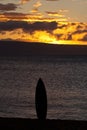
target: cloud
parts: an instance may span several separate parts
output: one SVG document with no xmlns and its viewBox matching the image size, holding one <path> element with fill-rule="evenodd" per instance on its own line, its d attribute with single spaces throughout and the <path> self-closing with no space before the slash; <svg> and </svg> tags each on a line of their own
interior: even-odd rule
<svg viewBox="0 0 87 130">
<path fill-rule="evenodd" d="M 38 8 L 43 4 L 39 1 L 38 1 L 33 5 L 33 9 L 30 11 L 33 13 L 37 13 L 38 12 Z"/>
<path fill-rule="evenodd" d="M 87 33 L 81 40 L 83 41 L 87 41 Z"/>
<path fill-rule="evenodd" d="M 33 13 L 37 13 L 38 12 L 38 8 L 34 8 L 30 11 Z"/>
<path fill-rule="evenodd" d="M 83 30 L 77 30 L 72 34 L 76 34 L 87 33 L 87 29 Z"/>
<path fill-rule="evenodd" d="M 0 31 L 0 34 L 5 35 L 7 33 L 4 31 Z"/>
<path fill-rule="evenodd" d="M 24 21 L 38 21 L 36 20 L 40 21 L 44 19 L 42 19 L 43 15 L 42 14 L 38 12 L 34 14 L 34 13 L 25 14 L 23 13 L 10 12 L 6 12 L 1 14 L 0 15 L 0 21 L 4 21 L 2 22 L 7 21 L 11 21 L 9 20 L 14 21 L 21 21 L 19 20 Z"/>
<path fill-rule="evenodd" d="M 32 6 L 36 8 L 37 8 L 41 6 L 43 4 L 39 1 L 38 1 Z"/>
<path fill-rule="evenodd" d="M 31 29 L 40 30 L 44 30 L 51 31 L 57 28 L 57 23 L 55 22 L 35 22 L 34 24 L 33 22 Z"/>
<path fill-rule="evenodd" d="M 58 11 L 61 13 L 65 13 L 69 12 L 69 10 L 61 9 Z"/>
<path fill-rule="evenodd" d="M 16 4 L 11 3 L 5 4 L 1 4 L 0 2 L 0 11 L 9 11 L 16 10 L 17 6 Z"/>
<path fill-rule="evenodd" d="M 63 14 L 68 12 L 68 10 L 61 10 L 63 9 L 56 11 L 45 11 L 48 16 L 48 17 L 55 18 L 56 18 L 56 21 L 67 21 L 69 19 L 67 18 L 66 18 L 65 14 Z"/>
<path fill-rule="evenodd" d="M 0 21 L 9 21 L 7 20 L 16 21 L 21 21 L 19 20 L 24 21 L 32 21 L 30 22 L 39 21 L 46 21 L 50 22 L 55 21 L 67 21 L 67 20 L 64 16 L 63 18 L 61 14 L 61 17 L 60 14 L 58 18 L 58 16 L 56 17 L 44 17 L 44 14 L 38 11 L 38 9 L 34 10 L 32 10 L 31 13 L 26 14 L 28 13 L 24 13 L 12 12 L 13 11 L 9 12 L 4 12 L 0 14 Z M 48 12 L 52 14 L 50 15 L 57 15 L 55 11 L 54 14 L 50 12 Z"/>
<path fill-rule="evenodd" d="M 1 14 L 0 13 L 0 18 L 3 19 L 4 18 L 8 20 L 20 20 L 27 19 L 27 15 L 22 13 L 10 12 L 6 12 Z"/>
<path fill-rule="evenodd" d="M 55 16 L 60 17 L 64 17 L 64 15 L 60 14 L 59 13 L 55 11 L 51 12 L 50 11 L 46 11 L 46 13 L 50 16 Z"/>
<path fill-rule="evenodd" d="M 38 30 L 38 31 L 42 30 L 40 31 L 45 31 L 43 30 L 50 32 L 57 28 L 57 23 L 55 22 L 40 22 L 28 23 L 24 21 L 8 21 L 6 22 L 0 22 L 0 31 L 12 31 L 16 29 L 20 29 L 20 27 L 23 31 L 24 29 L 24 32 L 30 32 L 30 33 Z"/>
<path fill-rule="evenodd" d="M 58 0 L 45 0 L 48 1 L 54 1 L 52 2 L 56 1 L 60 1 Z"/>
<path fill-rule="evenodd" d="M 72 33 L 72 34 L 75 38 L 76 35 L 76 38 L 81 39 L 87 39 L 85 37 L 87 34 L 87 24 L 83 23 L 80 23 L 73 26 L 76 26 L 76 28 Z"/>
<path fill-rule="evenodd" d="M 30 22 L 22 21 L 18 20 L 20 21 L 14 21 L 0 22 L 0 35 L 1 35 L 0 37 L 3 37 L 3 39 L 8 38 L 12 37 L 10 38 L 14 39 L 13 38 L 21 39 L 25 39 L 25 40 L 27 39 L 31 41 L 36 41 L 41 42 L 41 39 L 43 39 L 43 43 L 45 41 L 50 42 L 58 40 L 66 40 L 83 41 L 87 41 L 87 24 L 85 23 L 75 23 L 59 22 L 55 22 L 53 21 L 49 22 L 45 21 L 41 22 L 42 21 L 34 22 L 36 21 Z M 19 15 L 20 16 L 21 16 L 20 12 Z M 12 33 L 13 31 L 13 35 Z"/>
<path fill-rule="evenodd" d="M 31 34 L 29 38 L 31 42 L 33 39 L 33 41 L 46 42 L 51 42 L 56 41 L 56 37 L 50 33 L 46 31 L 35 31 L 32 35 Z"/>
<path fill-rule="evenodd" d="M 87 24 L 85 23 L 68 23 L 66 24 L 58 24 L 58 28 L 53 31 L 53 33 L 57 38 L 59 40 L 74 40 L 77 41 L 75 40 L 80 41 L 82 40 L 83 41 L 87 41 Z"/>
<path fill-rule="evenodd" d="M 21 4 L 24 4 L 28 2 L 29 1 L 31 0 L 21 0 Z"/>
</svg>

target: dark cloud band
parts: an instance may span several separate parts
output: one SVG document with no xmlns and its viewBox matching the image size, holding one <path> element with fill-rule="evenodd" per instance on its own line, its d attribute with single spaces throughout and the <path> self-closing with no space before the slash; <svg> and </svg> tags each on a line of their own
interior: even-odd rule
<svg viewBox="0 0 87 130">
<path fill-rule="evenodd" d="M 47 31 L 51 31 L 57 28 L 57 23 L 55 22 L 38 22 L 30 23 L 23 21 L 9 21 L 5 22 L 0 22 L 0 31 L 10 31 L 20 28 L 24 30 L 26 32 L 32 32 L 38 30 L 40 30 L 45 31 L 43 30 Z"/>
<path fill-rule="evenodd" d="M 16 10 L 17 6 L 18 5 L 12 4 L 14 3 L 2 4 L 0 2 L 0 11 L 7 11 Z"/>
</svg>

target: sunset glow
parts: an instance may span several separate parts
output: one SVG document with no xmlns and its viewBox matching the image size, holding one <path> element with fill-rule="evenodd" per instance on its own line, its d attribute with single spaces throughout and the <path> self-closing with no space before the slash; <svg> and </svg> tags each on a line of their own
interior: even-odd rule
<svg viewBox="0 0 87 130">
<path fill-rule="evenodd" d="M 86 46 L 87 42 L 87 17 L 85 12 L 87 11 L 87 0 L 85 0 L 83 3 L 81 0 L 75 1 L 77 0 L 71 1 L 73 0 L 67 0 L 67 2 L 66 2 L 63 0 L 65 2 L 63 3 L 59 0 L 60 1 L 54 0 L 55 1 L 49 0 L 50 1 L 45 0 L 45 2 L 44 2 L 41 0 L 37 0 L 33 1 L 29 0 L 18 0 L 17 2 L 15 1 L 7 0 L 7 2 L 4 0 L 0 2 L 0 40 L 17 40 L 33 42 L 41 42 L 55 44 L 85 44 Z M 79 5 L 83 7 L 82 10 L 78 11 L 79 7 Z M 71 5 L 75 6 L 74 11 Z M 58 5 L 58 9 L 57 7 L 56 5 Z"/>
</svg>

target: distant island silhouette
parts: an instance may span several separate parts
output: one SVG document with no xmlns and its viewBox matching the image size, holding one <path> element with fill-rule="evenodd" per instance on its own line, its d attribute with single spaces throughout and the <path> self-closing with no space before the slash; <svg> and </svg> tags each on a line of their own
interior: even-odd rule
<svg viewBox="0 0 87 130">
<path fill-rule="evenodd" d="M 41 55 L 39 56 L 43 55 L 44 57 L 44 55 L 63 56 L 68 56 L 83 55 L 87 55 L 87 46 L 85 45 L 60 45 L 60 44 L 58 45 L 42 43 L 34 42 L 28 42 L 12 41 L 0 41 L 0 56 L 27 56 L 32 55 L 37 56 Z"/>
</svg>

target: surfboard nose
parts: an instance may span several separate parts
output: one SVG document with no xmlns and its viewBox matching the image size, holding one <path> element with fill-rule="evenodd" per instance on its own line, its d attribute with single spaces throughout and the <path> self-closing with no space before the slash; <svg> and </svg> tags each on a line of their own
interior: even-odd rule
<svg viewBox="0 0 87 130">
<path fill-rule="evenodd" d="M 41 86 L 40 87 L 44 86 L 45 87 L 44 83 L 40 77 L 37 84 L 37 87 Z"/>
<path fill-rule="evenodd" d="M 37 83 L 35 95 L 35 99 L 36 111 L 38 119 L 46 119 L 47 113 L 47 96 L 45 87 L 44 83 L 40 77 Z"/>
</svg>

